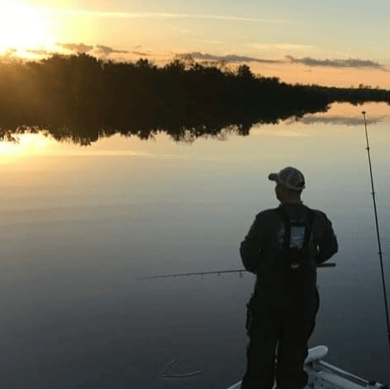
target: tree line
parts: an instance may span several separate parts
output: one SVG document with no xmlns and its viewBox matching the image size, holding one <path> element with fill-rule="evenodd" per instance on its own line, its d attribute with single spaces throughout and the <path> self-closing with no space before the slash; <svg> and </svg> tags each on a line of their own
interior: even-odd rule
<svg viewBox="0 0 390 390">
<path fill-rule="evenodd" d="M 146 139 L 163 130 L 176 140 L 190 140 L 203 135 L 217 136 L 224 129 L 229 128 L 242 135 L 247 135 L 255 123 L 274 123 L 292 116 L 300 117 L 307 113 L 326 111 L 331 103 L 338 101 L 347 101 L 357 104 L 367 101 L 390 101 L 390 91 L 369 88 L 349 89 L 328 88 L 317 86 L 292 85 L 281 82 L 278 78 L 254 75 L 246 64 L 233 70 L 220 63 L 200 64 L 189 58 L 176 58 L 166 65 L 160 67 L 145 59 L 134 62 L 105 62 L 87 54 L 66 56 L 57 54 L 38 62 L 0 62 L 0 139 L 11 139 L 13 133 L 31 132 L 45 130 L 58 140 L 69 139 L 76 143 L 87 145 L 102 137 L 115 134 L 134 135 Z"/>
</svg>

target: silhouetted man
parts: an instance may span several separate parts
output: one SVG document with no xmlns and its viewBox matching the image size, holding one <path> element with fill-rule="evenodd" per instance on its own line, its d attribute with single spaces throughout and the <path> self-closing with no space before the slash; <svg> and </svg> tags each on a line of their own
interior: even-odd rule
<svg viewBox="0 0 390 390">
<path fill-rule="evenodd" d="M 248 304 L 246 329 L 249 339 L 247 351 L 247 368 L 242 383 L 242 388 L 273 388 L 275 380 L 278 388 L 302 388 L 306 386 L 308 377 L 303 369 L 304 361 L 308 354 L 308 340 L 315 326 L 315 319 L 319 306 L 319 299 L 316 283 L 316 265 L 325 261 L 337 252 L 338 245 L 331 223 L 323 212 L 310 209 L 301 203 L 301 193 L 305 186 L 305 180 L 303 174 L 295 168 L 287 167 L 278 173 L 270 174 L 269 179 L 276 182 L 276 197 L 281 203 L 278 208 L 265 210 L 258 214 L 245 239 L 241 244 L 240 251 L 243 263 L 247 270 L 257 275 L 254 293 Z"/>
</svg>

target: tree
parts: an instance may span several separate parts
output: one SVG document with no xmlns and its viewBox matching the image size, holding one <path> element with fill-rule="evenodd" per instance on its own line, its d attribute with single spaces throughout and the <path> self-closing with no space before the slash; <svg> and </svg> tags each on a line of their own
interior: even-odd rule
<svg viewBox="0 0 390 390">
<path fill-rule="evenodd" d="M 250 68 L 248 65 L 243 64 L 238 67 L 237 72 L 238 77 L 246 79 L 254 79 L 255 77 Z"/>
</svg>

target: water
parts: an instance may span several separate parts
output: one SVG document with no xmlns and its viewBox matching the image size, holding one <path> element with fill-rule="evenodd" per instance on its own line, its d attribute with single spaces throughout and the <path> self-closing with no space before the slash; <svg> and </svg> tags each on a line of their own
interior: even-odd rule
<svg viewBox="0 0 390 390">
<path fill-rule="evenodd" d="M 383 104 L 352 105 L 338 103 L 328 113 L 307 116 L 297 123 L 293 120 L 252 129 L 250 137 L 228 134 L 225 140 L 200 138 L 191 144 L 176 143 L 162 134 L 149 141 L 116 136 L 101 140 L 87 148 L 65 143 L 60 144 L 38 135 L 21 136 L 19 145 L 0 145 L 1 201 L 0 227 L 1 269 L 0 373 L 3 387 L 77 388 L 224 388 L 239 380 L 245 368 L 245 306 L 253 289 L 254 277 L 250 274 L 150 280 L 136 281 L 136 277 L 161 274 L 242 268 L 237 250 L 256 214 L 262 209 L 277 206 L 273 183 L 267 180 L 268 174 L 291 164 L 304 172 L 308 184 L 302 196 L 306 205 L 323 210 L 332 221 L 341 248 L 334 258 L 337 268 L 319 270 L 321 308 L 310 346 L 325 344 L 330 350 L 327 361 L 364 378 L 390 384 L 389 352 L 363 125 L 361 111 L 367 111 L 370 141 L 386 275 L 390 289 L 389 260 L 390 249 L 389 130 L 390 106 Z M 179 378 L 174 376 L 196 372 L 193 376 Z"/>
</svg>

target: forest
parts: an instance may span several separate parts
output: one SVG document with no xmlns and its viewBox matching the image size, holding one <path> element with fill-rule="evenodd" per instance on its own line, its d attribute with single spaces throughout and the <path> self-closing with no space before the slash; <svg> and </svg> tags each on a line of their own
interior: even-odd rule
<svg viewBox="0 0 390 390">
<path fill-rule="evenodd" d="M 323 87 L 316 85 L 289 85 L 277 79 L 253 74 L 247 64 L 231 69 L 222 63 L 199 63 L 190 58 L 176 58 L 164 66 L 158 66 L 144 58 L 134 62 L 106 62 L 85 54 L 66 56 L 57 54 L 38 62 L 25 62 L 17 61 L 0 63 L 0 140 L 13 140 L 15 134 L 43 131 L 58 140 L 70 140 L 81 145 L 88 145 L 100 138 L 119 133 L 126 136 L 135 135 L 142 139 L 146 139 L 160 132 L 167 132 L 174 140 L 190 142 L 200 136 L 216 136 L 227 128 L 241 135 L 248 135 L 253 124 L 277 123 L 290 117 L 299 118 L 308 113 L 325 112 L 333 102 L 349 102 L 356 104 L 372 101 L 390 103 L 390 91 L 361 86 L 357 88 L 346 89 Z"/>
</svg>

